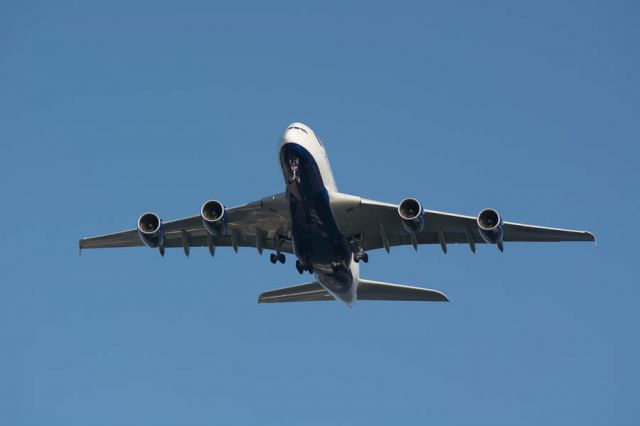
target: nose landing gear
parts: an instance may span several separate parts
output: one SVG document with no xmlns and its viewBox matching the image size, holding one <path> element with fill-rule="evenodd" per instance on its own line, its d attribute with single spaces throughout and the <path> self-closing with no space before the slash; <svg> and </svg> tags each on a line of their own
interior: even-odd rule
<svg viewBox="0 0 640 426">
<path fill-rule="evenodd" d="M 369 258 L 368 257 L 368 253 L 364 252 L 359 252 L 354 254 L 354 260 L 357 264 L 358 263 L 362 260 L 364 263 L 368 263 Z"/>
<path fill-rule="evenodd" d="M 271 253 L 270 256 L 270 260 L 272 264 L 277 264 L 275 263 L 279 262 L 283 264 L 285 263 L 286 259 L 285 255 L 282 253 Z"/>
<path fill-rule="evenodd" d="M 290 157 L 288 161 L 289 165 L 290 172 L 291 174 L 290 183 L 300 183 L 299 168 L 299 159 L 296 157 Z"/>
</svg>

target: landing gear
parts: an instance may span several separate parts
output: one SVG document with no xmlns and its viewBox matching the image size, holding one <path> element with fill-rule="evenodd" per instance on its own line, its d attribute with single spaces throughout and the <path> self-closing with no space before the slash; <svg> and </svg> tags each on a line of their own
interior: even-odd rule
<svg viewBox="0 0 640 426">
<path fill-rule="evenodd" d="M 299 159 L 296 157 L 290 157 L 288 161 L 291 174 L 290 183 L 300 183 L 299 168 Z"/>
<path fill-rule="evenodd" d="M 270 260 L 272 264 L 277 264 L 275 263 L 279 262 L 283 264 L 285 263 L 286 259 L 285 255 L 282 253 L 271 253 L 270 256 Z"/>
<path fill-rule="evenodd" d="M 311 274 L 313 274 L 314 268 L 313 270 L 313 265 L 310 263 L 306 263 L 300 260 L 296 260 L 296 268 L 299 273 L 302 274 L 306 271 L 307 271 Z"/>
<path fill-rule="evenodd" d="M 362 253 L 355 253 L 354 256 L 354 260 L 357 264 L 358 263 L 362 260 L 364 263 L 368 263 L 369 258 L 368 257 L 368 253 L 364 252 L 360 252 Z"/>
<path fill-rule="evenodd" d="M 275 249 L 275 253 L 270 253 L 270 260 L 272 264 L 276 264 L 278 262 L 284 264 L 286 260 L 285 255 L 280 252 L 282 245 L 286 238 L 281 235 L 275 235 L 274 237 Z"/>
<path fill-rule="evenodd" d="M 365 252 L 363 247 L 364 243 L 364 238 L 362 234 L 355 236 L 354 240 L 352 240 L 352 245 L 357 245 L 355 249 L 354 248 L 354 253 L 353 258 L 356 263 L 358 263 L 362 260 L 364 263 L 368 263 L 368 254 Z"/>
</svg>

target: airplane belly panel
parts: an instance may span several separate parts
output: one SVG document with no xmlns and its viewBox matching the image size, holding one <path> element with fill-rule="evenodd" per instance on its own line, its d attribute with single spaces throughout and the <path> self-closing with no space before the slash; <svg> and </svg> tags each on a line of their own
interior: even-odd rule
<svg viewBox="0 0 640 426">
<path fill-rule="evenodd" d="M 305 148 L 294 144 L 287 144 L 282 147 L 280 154 L 281 164 L 287 185 L 287 197 L 289 204 L 292 228 L 292 233 L 295 255 L 306 265 L 311 265 L 320 283 L 330 292 L 347 303 L 352 303 L 355 295 L 354 288 L 355 280 L 351 266 L 352 256 L 351 246 L 339 230 L 330 205 L 329 194 L 324 184 L 315 159 Z"/>
</svg>

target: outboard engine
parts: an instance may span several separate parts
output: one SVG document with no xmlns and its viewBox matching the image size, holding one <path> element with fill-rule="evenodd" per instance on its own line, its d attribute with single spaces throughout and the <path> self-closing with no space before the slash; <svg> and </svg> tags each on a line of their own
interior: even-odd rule
<svg viewBox="0 0 640 426">
<path fill-rule="evenodd" d="M 227 230 L 227 221 L 226 210 L 223 204 L 216 200 L 209 200 L 204 203 L 201 209 L 201 215 L 203 224 L 209 234 L 215 236 L 225 234 Z"/>
<path fill-rule="evenodd" d="M 151 212 L 148 212 L 143 214 L 139 217 L 137 226 L 139 235 L 144 244 L 152 248 L 163 247 L 164 243 L 164 228 L 161 219 L 155 214 Z"/>
<path fill-rule="evenodd" d="M 493 209 L 484 209 L 478 214 L 477 219 L 478 229 L 480 234 L 486 243 L 502 245 L 503 233 L 503 221 L 499 213 Z"/>
<path fill-rule="evenodd" d="M 413 234 L 420 232 L 424 226 L 424 211 L 419 201 L 412 198 L 406 198 L 398 205 L 398 212 L 401 219 L 403 227 L 410 233 Z"/>
</svg>

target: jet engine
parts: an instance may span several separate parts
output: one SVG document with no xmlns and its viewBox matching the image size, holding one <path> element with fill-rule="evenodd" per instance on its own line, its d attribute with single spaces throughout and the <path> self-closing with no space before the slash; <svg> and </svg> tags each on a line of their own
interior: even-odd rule
<svg viewBox="0 0 640 426">
<path fill-rule="evenodd" d="M 202 205 L 201 214 L 203 224 L 209 234 L 215 236 L 226 233 L 227 223 L 226 209 L 222 203 L 216 200 L 209 200 Z"/>
<path fill-rule="evenodd" d="M 398 205 L 398 212 L 401 219 L 403 227 L 410 233 L 413 234 L 422 231 L 424 224 L 424 212 L 422 206 L 418 200 L 411 198 L 406 198 Z"/>
<path fill-rule="evenodd" d="M 499 213 L 493 209 L 484 209 L 477 215 L 477 223 L 479 232 L 486 243 L 499 245 L 502 243 L 503 235 L 503 221 Z"/>
<path fill-rule="evenodd" d="M 143 214 L 139 217 L 137 226 L 139 235 L 144 244 L 151 248 L 162 247 L 164 243 L 164 228 L 161 219 L 156 214 L 149 212 Z"/>
</svg>

